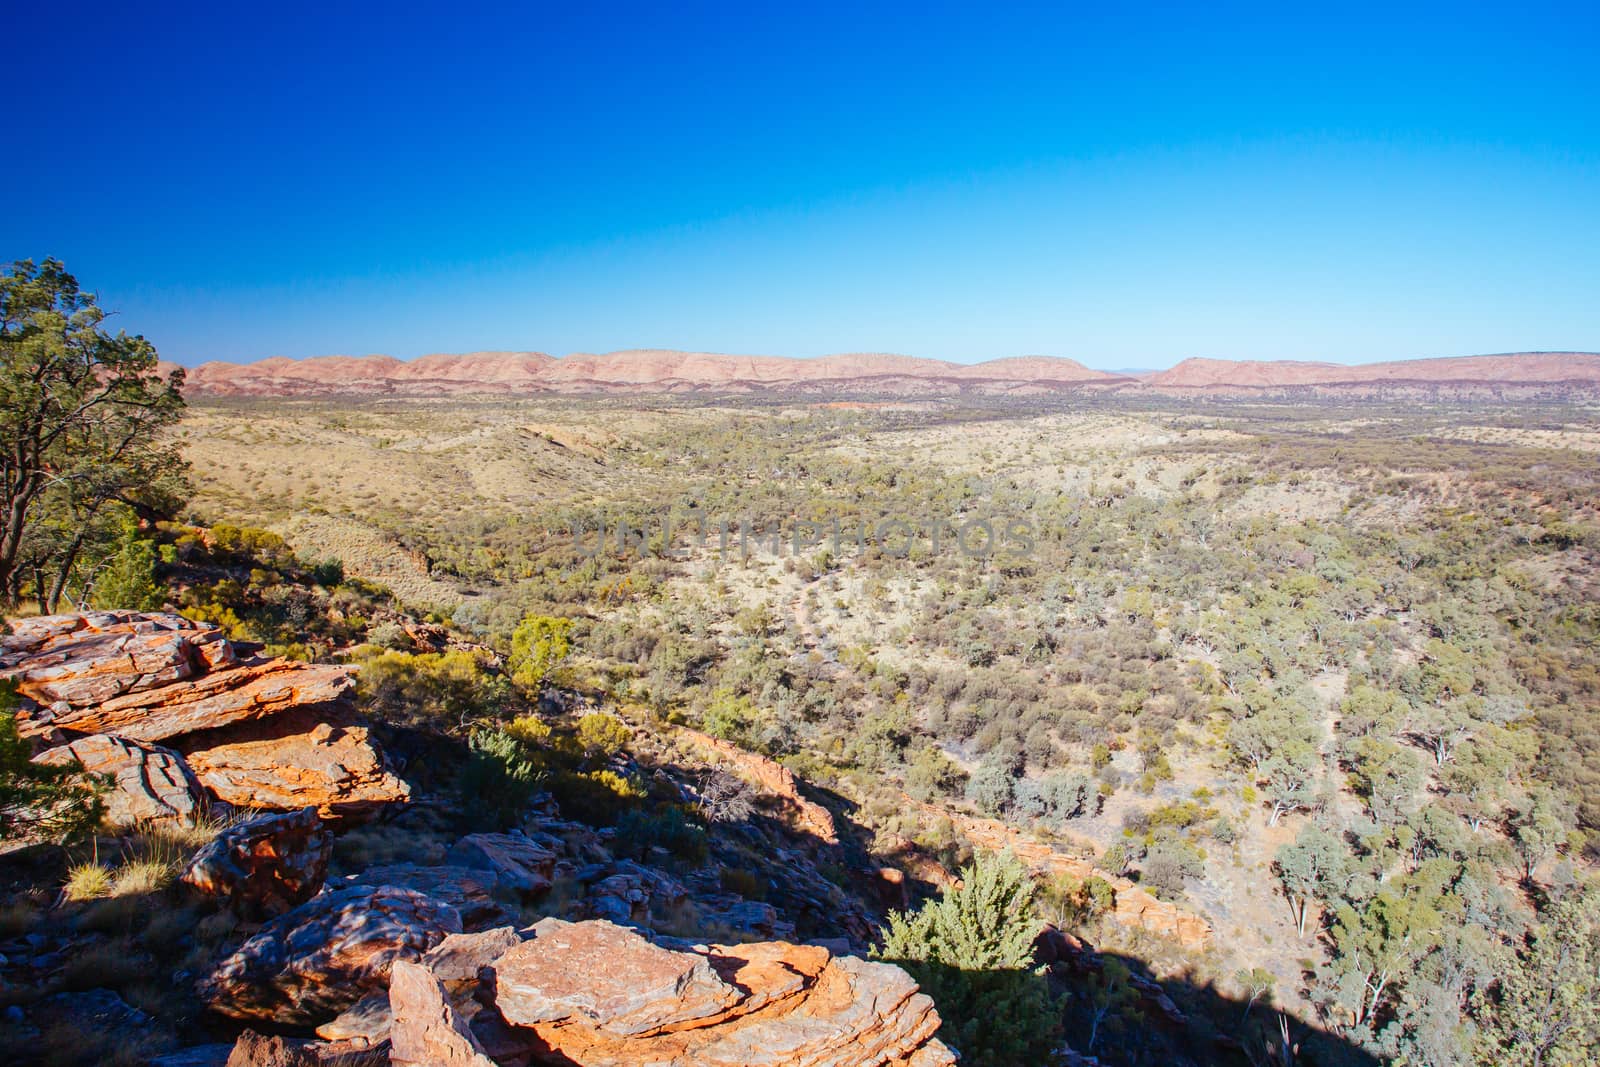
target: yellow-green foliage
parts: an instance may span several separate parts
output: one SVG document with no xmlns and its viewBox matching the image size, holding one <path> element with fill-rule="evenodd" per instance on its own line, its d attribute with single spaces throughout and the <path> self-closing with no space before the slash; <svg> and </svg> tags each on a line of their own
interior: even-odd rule
<svg viewBox="0 0 1600 1067">
<path fill-rule="evenodd" d="M 548 675 L 570 652 L 571 619 L 537 615 L 529 615 L 519 624 L 512 636 L 512 649 L 509 665 L 514 683 L 536 693 Z"/>
<path fill-rule="evenodd" d="M 643 799 L 647 794 L 646 789 L 638 782 L 632 778 L 621 775 L 609 770 L 598 770 L 585 773 L 584 778 L 606 789 L 621 799 Z"/>
<path fill-rule="evenodd" d="M 213 554 L 232 557 L 243 560 L 257 560 L 279 568 L 294 566 L 297 562 L 294 552 L 281 536 L 270 531 L 248 527 L 238 527 L 227 524 L 219 524 L 211 527 L 211 546 Z"/>
<path fill-rule="evenodd" d="M 631 736 L 631 731 L 627 725 L 611 715 L 596 712 L 585 715 L 580 719 L 577 731 L 577 740 L 585 755 L 591 758 L 600 757 L 608 758 L 620 752 Z"/>
<path fill-rule="evenodd" d="M 484 660 L 467 651 L 451 650 L 441 653 L 414 654 L 387 650 L 361 661 L 357 691 L 370 711 L 392 722 L 408 725 L 456 726 L 494 717 L 510 695 L 504 679 L 493 673 Z"/>
<path fill-rule="evenodd" d="M 73 901 L 84 901 L 96 899 L 109 895 L 112 887 L 112 873 L 108 868 L 95 861 L 73 864 L 69 869 L 65 890 L 67 899 Z"/>
<path fill-rule="evenodd" d="M 504 727 L 505 732 L 524 747 L 537 748 L 546 746 L 550 740 L 553 731 L 548 724 L 534 715 L 523 715 L 515 718 Z"/>
</svg>

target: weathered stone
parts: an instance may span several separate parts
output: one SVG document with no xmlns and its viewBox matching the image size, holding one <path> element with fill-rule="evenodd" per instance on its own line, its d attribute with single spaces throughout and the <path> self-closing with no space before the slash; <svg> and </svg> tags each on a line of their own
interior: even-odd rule
<svg viewBox="0 0 1600 1067">
<path fill-rule="evenodd" d="M 269 1036 L 246 1030 L 237 1040 L 226 1062 L 226 1067 L 319 1067 L 319 1060 L 314 1054 L 303 1048 L 304 1042 L 286 1039 L 280 1036 Z"/>
<path fill-rule="evenodd" d="M 26 737 L 45 736 L 54 730 L 109 734 L 136 741 L 156 741 L 247 720 L 264 719 L 294 708 L 319 706 L 344 699 L 353 684 L 349 668 L 272 659 L 243 663 L 219 629 L 166 613 L 100 612 L 14 621 L 12 634 L 0 637 L 0 677 L 15 678 L 20 693 L 31 703 L 17 715 L 19 733 Z"/>
<path fill-rule="evenodd" d="M 549 850 L 519 834 L 479 833 L 462 838 L 446 853 L 447 864 L 494 872 L 500 887 L 527 898 L 548 891 L 551 887 L 556 856 Z"/>
<path fill-rule="evenodd" d="M 495 1067 L 494 1062 L 488 1058 L 467 1024 L 446 997 L 444 987 L 437 976 L 425 966 L 402 960 L 396 962 L 392 970 L 389 988 L 392 1022 L 390 1033 L 391 1063 L 399 1067 Z"/>
<path fill-rule="evenodd" d="M 180 876 L 180 881 L 205 895 L 226 899 L 240 912 L 252 915 L 278 915 L 314 897 L 323 885 L 332 848 L 332 837 L 313 806 L 293 812 L 259 816 L 228 828 L 197 852 Z"/>
<path fill-rule="evenodd" d="M 523 942 L 524 938 L 512 927 L 508 926 L 475 933 L 451 934 L 427 952 L 420 960 L 445 984 L 477 982 L 481 970 L 490 966 L 510 949 Z"/>
<path fill-rule="evenodd" d="M 363 813 L 380 804 L 405 800 L 411 795 L 408 784 L 388 771 L 381 754 L 363 726 L 335 726 L 324 721 L 306 732 L 281 733 L 267 729 L 262 736 L 221 743 L 187 751 L 186 760 L 201 784 L 219 799 L 237 806 L 291 811 L 311 804 L 326 818 Z"/>
<path fill-rule="evenodd" d="M 199 994 L 212 1010 L 241 1019 L 269 1019 L 282 1024 L 313 1025 L 329 1020 L 365 996 L 385 988 L 395 959 L 414 959 L 462 927 L 457 912 L 448 905 L 409 890 L 385 886 L 356 886 L 324 894 L 273 920 L 198 983 Z"/>
<path fill-rule="evenodd" d="M 773 942 L 671 950 L 629 930 L 598 921 L 572 924 L 546 919 L 532 929 L 532 939 L 508 950 L 491 968 L 495 1012 L 485 1009 L 480 1019 L 504 1018 L 513 1031 L 535 1035 L 535 1058 L 595 1067 L 649 1064 L 653 1067 L 774 1067 L 799 1064 L 834 1067 L 948 1067 L 956 1058 L 935 1036 L 941 1022 L 931 1002 L 904 971 L 892 965 L 832 956 L 826 948 Z M 396 1027 L 409 1010 L 395 1003 Z"/>
<path fill-rule="evenodd" d="M 769 940 L 792 938 L 795 932 L 793 924 L 782 920 L 775 909 L 766 903 L 744 900 L 719 911 L 701 914 L 703 921 L 728 928 L 741 935 Z"/>
<path fill-rule="evenodd" d="M 448 865 L 429 866 L 404 863 L 370 867 L 346 879 L 349 884 L 392 885 L 411 889 L 450 904 L 460 913 L 464 930 L 478 930 L 508 922 L 513 917 L 493 896 L 498 884 L 495 871 Z"/>
<path fill-rule="evenodd" d="M 387 1067 L 388 1053 L 387 1048 L 365 1048 L 345 1042 L 309 1041 L 278 1036 L 267 1036 L 246 1029 L 232 1048 L 226 1061 L 226 1067 Z"/>
<path fill-rule="evenodd" d="M 647 924 L 653 909 L 671 909 L 680 905 L 689 897 L 687 888 L 671 876 L 628 860 L 620 860 L 612 863 L 586 868 L 579 873 L 580 880 L 587 882 L 587 897 L 583 909 L 589 917 L 606 920 L 625 925 L 632 923 Z"/>
<path fill-rule="evenodd" d="M 113 825 L 169 821 L 192 825 L 204 809 L 203 793 L 182 758 L 172 750 L 105 734 L 96 734 L 52 748 L 33 758 L 35 763 L 62 766 L 78 760 L 89 773 L 112 776 L 114 785 L 106 795 L 106 820 Z"/>
<path fill-rule="evenodd" d="M 624 927 L 600 920 L 576 924 L 546 918 L 533 927 L 533 938 L 508 950 L 493 965 L 496 1007 L 508 1022 L 521 1026 L 578 1019 L 603 1032 L 622 1036 L 644 1033 L 714 1015 L 738 1001 L 738 991 L 719 978 L 705 958 L 659 948 Z"/>
<path fill-rule="evenodd" d="M 331 1021 L 316 1028 L 317 1036 L 330 1041 L 348 1041 L 369 1047 L 389 1039 L 391 1024 L 391 1015 L 388 991 L 370 994 L 343 1011 Z M 397 966 L 404 961 L 397 961 Z"/>
</svg>

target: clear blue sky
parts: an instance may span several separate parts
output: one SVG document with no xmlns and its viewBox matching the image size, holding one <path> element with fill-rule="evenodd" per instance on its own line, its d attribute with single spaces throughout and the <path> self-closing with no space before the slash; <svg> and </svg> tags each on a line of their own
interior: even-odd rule
<svg viewBox="0 0 1600 1067">
<path fill-rule="evenodd" d="M 58 256 L 133 330 L 182 363 L 281 355 L 528 348 L 559 354 L 642 346 L 783 354 L 886 350 L 966 361 L 1028 353 L 1070 356 L 1099 367 L 1166 366 L 1188 356 L 1355 360 L 1600 346 L 1600 15 L 1596 5 L 1460 4 L 1424 8 L 1200 4 L 1114 12 L 1119 4 L 992 11 L 979 4 L 520 5 L 491 13 L 475 5 L 230 4 L 10 4 L 5 23 L 9 110 L 0 257 Z"/>
</svg>

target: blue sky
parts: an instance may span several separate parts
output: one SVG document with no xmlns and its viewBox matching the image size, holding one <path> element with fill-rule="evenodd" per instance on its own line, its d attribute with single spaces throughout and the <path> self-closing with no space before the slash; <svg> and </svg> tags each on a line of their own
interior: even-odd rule
<svg viewBox="0 0 1600 1067">
<path fill-rule="evenodd" d="M 450 5 L 21 5 L 7 13 L 10 144 L 0 257 L 60 257 L 128 328 L 180 362 L 339 353 L 536 349 L 555 353 L 653 347 L 809 356 L 841 351 L 892 351 L 966 361 L 1030 353 L 1070 356 L 1096 367 L 1164 367 L 1189 356 L 1365 360 L 1533 349 L 1600 349 L 1600 12 L 1592 5 L 1446 5 L 1289 11 L 1290 5 L 1011 7 L 920 5 Z"/>
</svg>

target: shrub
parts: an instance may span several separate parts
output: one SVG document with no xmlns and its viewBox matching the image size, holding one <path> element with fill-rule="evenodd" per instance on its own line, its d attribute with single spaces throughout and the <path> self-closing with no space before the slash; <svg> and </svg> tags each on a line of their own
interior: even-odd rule
<svg viewBox="0 0 1600 1067">
<path fill-rule="evenodd" d="M 167 590 L 156 578 L 157 557 L 153 540 L 139 540 L 131 523 L 120 540 L 118 549 L 94 581 L 92 599 L 95 606 L 102 609 L 125 609 L 141 611 L 155 611 L 162 607 L 167 597 Z"/>
<path fill-rule="evenodd" d="M 908 769 L 906 778 L 907 790 L 914 798 L 926 802 L 959 795 L 964 787 L 966 775 L 957 765 L 936 746 L 928 745 L 920 750 Z"/>
<path fill-rule="evenodd" d="M 469 758 L 462 771 L 460 788 L 467 811 L 485 816 L 489 822 L 501 827 L 513 826 L 524 813 L 530 800 L 544 777 L 544 773 L 521 744 L 503 729 L 476 731 L 471 738 Z"/>
<path fill-rule="evenodd" d="M 943 1021 L 941 1036 L 961 1052 L 963 1063 L 991 1066 L 1045 1062 L 1056 1026 L 1049 1004 L 1045 979 L 1032 963 L 1032 945 L 1040 927 L 1033 908 L 1035 888 L 1027 872 L 1010 855 L 983 857 L 962 870 L 960 887 L 946 890 L 915 912 L 891 912 L 881 948 L 874 955 L 903 965 L 934 1000 Z"/>
<path fill-rule="evenodd" d="M 635 810 L 624 814 L 616 822 L 616 847 L 625 855 L 641 859 L 646 858 L 653 847 L 663 847 L 679 859 L 690 864 L 703 864 L 709 855 L 709 844 L 704 829 L 690 821 L 682 809 L 674 804 L 652 811 Z"/>
<path fill-rule="evenodd" d="M 518 625 L 512 636 L 512 650 L 508 665 L 514 682 L 526 690 L 537 693 L 548 675 L 570 652 L 570 635 L 573 623 L 571 619 L 534 615 L 529 615 Z"/>
<path fill-rule="evenodd" d="M 1013 778 L 1007 769 L 997 763 L 985 763 L 972 774 L 965 787 L 965 797 L 983 813 L 993 817 L 999 817 L 1009 810 L 1012 804 L 1014 787 Z"/>
<path fill-rule="evenodd" d="M 504 727 L 505 732 L 521 744 L 529 749 L 544 747 L 549 743 L 552 733 L 551 727 L 535 715 L 523 715 L 515 718 Z"/>
<path fill-rule="evenodd" d="M 0 840 L 18 839 L 64 841 L 76 839 L 99 825 L 103 812 L 101 793 L 108 783 L 103 778 L 86 774 L 80 765 L 54 766 L 32 763 L 29 745 L 20 737 L 14 720 L 17 701 L 14 681 L 0 680 Z"/>
<path fill-rule="evenodd" d="M 609 758 L 619 753 L 631 736 L 631 731 L 626 724 L 613 716 L 598 711 L 583 716 L 578 723 L 577 740 L 587 758 Z"/>
<path fill-rule="evenodd" d="M 441 653 L 412 654 L 386 651 L 363 660 L 358 678 L 358 695 L 374 714 L 397 725 L 447 727 L 495 717 L 510 695 L 504 680 L 491 672 L 477 657 L 466 651 L 452 650 Z"/>
</svg>

